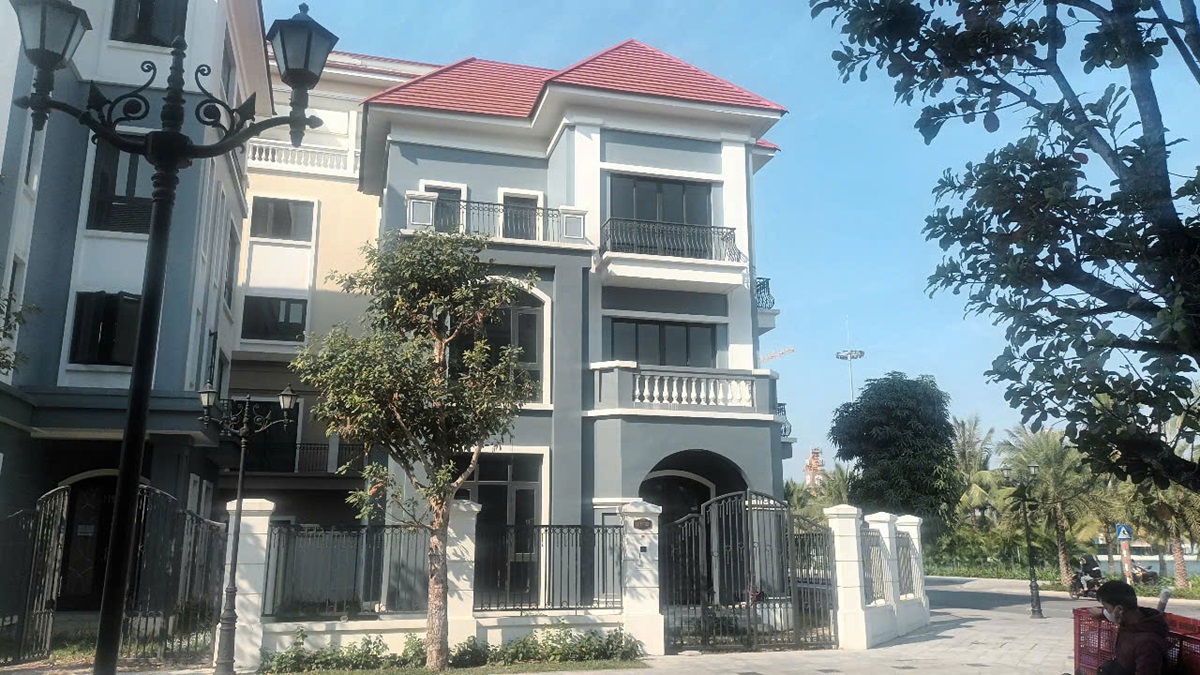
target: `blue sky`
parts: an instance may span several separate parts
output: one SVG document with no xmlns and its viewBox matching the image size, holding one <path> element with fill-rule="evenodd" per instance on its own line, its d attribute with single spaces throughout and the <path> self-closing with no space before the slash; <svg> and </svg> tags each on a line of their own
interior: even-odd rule
<svg viewBox="0 0 1200 675">
<path fill-rule="evenodd" d="M 984 318 L 963 316 L 961 298 L 950 295 L 927 296 L 924 283 L 942 252 L 920 234 L 924 220 L 935 204 L 930 190 L 943 170 L 981 157 L 1005 135 L 987 135 L 980 126 L 949 125 L 930 147 L 912 127 L 919 111 L 894 104 L 889 80 L 876 74 L 866 83 L 842 83 L 829 56 L 838 38 L 827 20 L 810 20 L 806 3 L 797 1 L 614 0 L 598 3 L 521 0 L 517 2 L 442 0 L 413 4 L 374 0 L 310 0 L 312 16 L 341 36 L 340 50 L 444 64 L 468 56 L 560 68 L 627 38 L 636 38 L 781 104 L 791 111 L 767 136 L 784 151 L 756 176 L 757 267 L 761 275 L 770 277 L 780 313 L 777 328 L 763 337 L 764 352 L 791 346 L 796 352 L 768 364 L 780 372 L 779 397 L 787 404 L 797 439 L 796 456 L 784 469 L 797 476 L 809 447 L 820 446 L 833 455 L 826 437 L 832 411 L 848 397 L 847 371 L 833 353 L 846 347 L 847 317 L 856 346 L 867 351 L 854 370 L 857 383 L 893 370 L 934 376 L 952 398 L 951 411 L 960 417 L 975 414 L 999 430 L 1016 424 L 1020 417 L 1005 404 L 1000 387 L 987 383 L 982 374 L 1004 345 L 1002 331 Z M 294 2 L 264 0 L 267 21 L 296 12 Z"/>
</svg>

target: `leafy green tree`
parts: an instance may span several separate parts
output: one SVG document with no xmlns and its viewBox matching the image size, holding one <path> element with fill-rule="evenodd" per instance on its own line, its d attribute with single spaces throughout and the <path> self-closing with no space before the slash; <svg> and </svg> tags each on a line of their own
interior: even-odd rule
<svg viewBox="0 0 1200 675">
<path fill-rule="evenodd" d="M 1068 443 L 1062 431 L 1045 429 L 1035 432 L 1023 427 L 1019 427 L 1009 432 L 1008 438 L 999 445 L 998 451 L 1019 480 L 1028 484 L 1028 495 L 1036 506 L 1035 514 L 1054 532 L 1061 581 L 1065 586 L 1071 583 L 1073 564 L 1072 558 L 1081 530 L 1081 522 L 1089 517 L 1088 497 L 1099 481 L 1084 465 L 1082 454 Z M 1028 468 L 1033 463 L 1039 467 L 1036 477 L 1031 477 Z"/>
<path fill-rule="evenodd" d="M 945 203 L 926 219 L 925 234 L 948 253 L 929 279 L 930 290 L 964 293 L 968 311 L 989 315 L 1007 328 L 1008 345 L 986 374 L 1007 386 L 1007 398 L 1035 431 L 1050 419 L 1064 419 L 1068 436 L 1095 467 L 1165 488 L 1170 481 L 1200 492 L 1200 464 L 1177 454 L 1159 431 L 1171 416 L 1184 415 L 1183 435 L 1194 443 L 1200 424 L 1189 378 L 1200 354 L 1200 170 L 1170 155 L 1195 117 L 1191 108 L 1169 109 L 1158 93 L 1169 88 L 1194 95 L 1200 77 L 1200 29 L 1195 0 L 1181 0 L 1174 14 L 1159 0 L 810 0 L 814 16 L 827 13 L 841 32 L 843 44 L 832 56 L 844 80 L 882 69 L 893 81 L 897 101 L 924 105 L 915 127 L 931 143 L 945 123 L 955 119 L 996 132 L 1003 120 L 1013 120 L 1017 137 L 957 172 L 948 170 L 933 192 Z M 1097 395 L 1111 396 L 1111 408 L 1091 405 Z"/>
<path fill-rule="evenodd" d="M 837 448 L 837 460 L 853 463 L 849 478 L 850 503 L 870 511 L 885 510 L 893 513 L 918 515 L 930 522 L 931 532 L 936 534 L 951 515 L 962 494 L 962 483 L 956 465 L 952 447 L 954 432 L 948 410 L 949 395 L 940 390 L 932 377 L 926 376 L 911 379 L 897 371 L 880 378 L 868 381 L 856 400 L 843 404 L 835 412 L 829 438 Z"/>
<path fill-rule="evenodd" d="M 447 234 L 421 233 L 409 236 L 391 235 L 364 249 L 366 263 L 363 270 L 339 277 L 345 291 L 370 298 L 361 332 L 342 326 L 302 348 L 292 365 L 303 381 L 322 393 L 313 413 L 342 436 L 367 441 L 371 448 L 383 448 L 423 500 L 426 512 L 412 519 L 428 530 L 428 572 L 427 665 L 434 671 L 448 667 L 446 595 L 447 590 L 446 545 L 449 502 L 476 465 L 481 451 L 509 433 L 521 405 L 533 391 L 528 380 L 519 373 L 516 348 L 492 349 L 482 337 L 485 326 L 513 302 L 520 284 L 492 277 L 489 262 L 482 259 L 486 239 Z M 374 503 L 383 495 L 401 502 L 401 480 L 377 464 L 364 473 L 370 488 L 354 497 L 361 506 Z"/>
</svg>

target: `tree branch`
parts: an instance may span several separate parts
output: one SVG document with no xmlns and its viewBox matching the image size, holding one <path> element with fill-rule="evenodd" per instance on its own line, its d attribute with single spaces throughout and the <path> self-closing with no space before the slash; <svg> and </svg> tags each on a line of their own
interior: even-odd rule
<svg viewBox="0 0 1200 675">
<path fill-rule="evenodd" d="M 1200 20 L 1197 16 L 1197 10 L 1194 0 L 1179 0 L 1184 18 L 1182 22 L 1184 27 L 1184 40 L 1196 57 L 1200 59 Z"/>
<path fill-rule="evenodd" d="M 1200 67 L 1197 63 L 1196 56 L 1189 48 L 1180 35 L 1174 23 L 1170 21 L 1160 0 L 1153 0 L 1153 7 L 1156 14 L 1162 22 L 1165 32 L 1177 49 L 1195 80 L 1200 84 Z"/>
<path fill-rule="evenodd" d="M 1078 95 L 1056 60 L 1029 57 L 1029 62 L 1046 70 L 1059 89 L 1078 127 L 1077 131 L 1086 139 L 1091 149 L 1098 154 L 1113 173 L 1124 182 L 1126 178 L 1126 167 L 1115 150 L 1104 138 L 1096 127 L 1089 123 L 1088 115 Z"/>
<path fill-rule="evenodd" d="M 1092 0 L 1057 0 L 1062 4 L 1077 8 L 1086 11 L 1094 16 L 1102 22 L 1108 22 L 1112 16 L 1111 12 Z"/>
<path fill-rule="evenodd" d="M 1115 348 L 1156 354 L 1171 355 L 1180 355 L 1184 353 L 1179 348 L 1175 347 L 1168 343 L 1128 338 L 1117 338 L 1112 341 L 1111 346 Z"/>
<path fill-rule="evenodd" d="M 1111 306 L 1123 308 L 1126 313 L 1147 321 L 1152 320 L 1162 308 L 1155 303 L 1131 291 L 1113 285 L 1087 272 L 1077 264 L 1061 266 L 1054 270 L 1048 270 L 1045 276 L 1048 280 L 1058 281 L 1081 290 Z"/>
</svg>

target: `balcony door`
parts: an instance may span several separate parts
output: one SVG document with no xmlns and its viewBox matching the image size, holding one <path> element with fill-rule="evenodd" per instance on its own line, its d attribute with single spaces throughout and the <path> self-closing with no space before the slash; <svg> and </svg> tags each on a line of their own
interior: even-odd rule
<svg viewBox="0 0 1200 675">
<path fill-rule="evenodd" d="M 695 258 L 711 259 L 713 251 L 711 193 L 711 184 L 705 183 L 666 180 L 620 175 L 612 175 L 610 183 L 610 246 L 614 251 Z"/>
<path fill-rule="evenodd" d="M 448 233 L 457 233 L 462 231 L 463 213 L 463 193 L 461 189 L 457 188 L 431 186 L 426 189 L 437 196 L 434 208 L 434 229 L 439 232 Z"/>
</svg>

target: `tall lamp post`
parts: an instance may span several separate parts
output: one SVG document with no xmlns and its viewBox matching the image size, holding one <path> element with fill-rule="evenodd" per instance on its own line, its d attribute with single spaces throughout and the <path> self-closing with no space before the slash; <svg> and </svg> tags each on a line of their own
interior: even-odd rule
<svg viewBox="0 0 1200 675">
<path fill-rule="evenodd" d="M 144 120 L 152 109 L 145 93 L 157 78 L 157 65 L 152 61 L 143 62 L 140 69 L 150 77 L 142 86 L 110 99 L 93 83 L 84 110 L 52 98 L 55 71 L 67 67 L 90 24 L 86 12 L 65 0 L 10 0 L 17 16 L 25 55 L 36 69 L 32 94 L 15 100 L 16 105 L 31 111 L 34 131 L 42 131 L 51 111 L 63 112 L 91 130 L 95 139 L 125 153 L 145 158 L 154 168 L 151 218 L 128 402 L 101 602 L 94 674 L 111 675 L 115 672 L 131 561 L 137 491 L 141 472 L 162 305 L 168 240 L 179 172 L 197 159 L 218 157 L 241 147 L 245 142 L 271 128 L 289 126 L 293 145 L 299 145 L 306 129 L 321 126 L 321 120 L 305 113 L 309 90 L 316 85 L 338 37 L 308 17 L 306 4 L 291 19 L 275 21 L 267 36 L 274 49 L 282 81 L 293 89 L 291 113 L 254 123 L 255 95 L 235 107 L 213 96 L 200 81 L 212 73 L 210 65 L 199 65 L 193 79 L 202 96 L 192 110 L 197 123 L 218 130 L 219 140 L 210 144 L 195 143 L 183 130 L 186 43 L 181 35 L 172 42 L 171 59 L 160 115 L 161 128 L 140 135 L 117 130 L 120 124 Z"/>
<path fill-rule="evenodd" d="M 199 395 L 204 414 L 200 419 L 205 426 L 213 425 L 219 428 L 221 435 L 238 437 L 240 450 L 236 494 L 236 507 L 232 522 L 231 544 L 223 609 L 220 619 L 218 648 L 215 662 L 214 675 L 234 675 L 236 621 L 236 577 L 243 503 L 243 487 L 248 439 L 281 423 L 285 428 L 290 424 L 289 412 L 294 409 L 298 398 L 289 385 L 278 395 L 278 402 L 282 412 L 282 418 L 271 420 L 271 409 L 252 402 L 249 396 L 231 406 L 220 408 L 218 417 L 212 417 L 211 412 L 218 402 L 218 393 L 209 382 Z"/>
<path fill-rule="evenodd" d="M 1015 495 L 1021 505 L 1027 549 L 1027 556 L 1029 568 L 1031 612 L 1031 618 L 1040 619 L 1044 618 L 1041 604 L 1039 583 L 1038 583 L 1032 541 L 1032 534 L 1029 517 L 1029 505 L 1032 501 L 1029 496 L 1029 490 L 1039 471 L 1039 466 L 1032 462 L 1027 466 L 1028 472 L 1026 477 L 1014 479 L 1012 469 L 1006 466 L 1001 469 L 1005 481 L 1016 488 Z"/>
<path fill-rule="evenodd" d="M 837 359 L 847 361 L 849 372 L 850 401 L 854 400 L 856 396 L 855 391 L 853 371 L 853 361 L 862 358 L 865 354 L 864 350 L 854 349 L 845 349 L 837 352 L 835 355 Z"/>
</svg>

